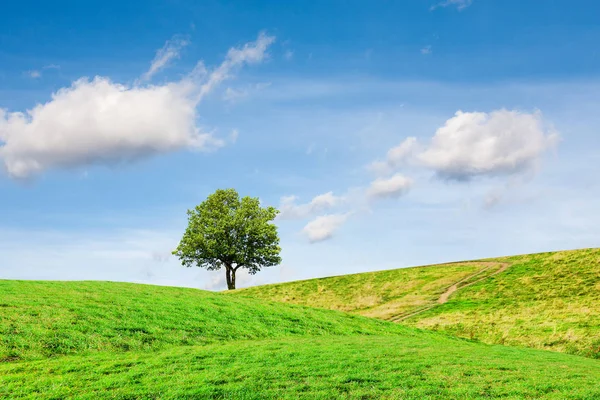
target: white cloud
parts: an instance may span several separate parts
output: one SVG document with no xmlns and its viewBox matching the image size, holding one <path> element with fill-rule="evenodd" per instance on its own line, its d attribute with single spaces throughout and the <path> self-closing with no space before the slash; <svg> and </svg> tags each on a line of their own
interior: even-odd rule
<svg viewBox="0 0 600 400">
<path fill-rule="evenodd" d="M 237 102 L 248 97 L 254 92 L 262 90 L 266 88 L 272 84 L 269 82 L 264 82 L 248 85 L 243 88 L 237 88 L 227 87 L 222 96 L 223 100 L 232 104 Z"/>
<path fill-rule="evenodd" d="M 412 155 L 416 148 L 417 142 L 415 137 L 407 138 L 399 145 L 390 149 L 387 153 L 385 161 L 377 161 L 372 163 L 369 167 L 369 169 L 378 174 L 386 174 L 391 172 L 404 164 Z"/>
<path fill-rule="evenodd" d="M 226 142 L 204 132 L 197 125 L 197 104 L 219 83 L 232 76 L 235 67 L 248 63 L 256 63 L 264 58 L 267 47 L 275 39 L 262 33 L 255 42 L 248 43 L 240 49 L 231 48 L 224 62 L 209 74 L 201 63 L 183 80 L 162 85 L 129 86 L 116 83 L 105 77 L 97 77 L 93 79 L 82 78 L 76 81 L 69 87 L 58 90 L 47 103 L 38 105 L 25 112 L 10 112 L 0 108 L 0 158 L 10 176 L 17 178 L 27 178 L 51 168 L 81 167 L 85 165 L 129 162 L 158 153 L 163 153 L 185 148 L 208 150 L 223 146 Z"/>
<path fill-rule="evenodd" d="M 233 129 L 230 134 L 229 141 L 232 143 L 236 143 L 239 136 L 239 132 L 237 129 Z"/>
<path fill-rule="evenodd" d="M 187 46 L 189 44 L 189 40 L 175 35 L 172 39 L 168 40 L 162 48 L 158 50 L 154 58 L 148 71 L 142 75 L 141 80 L 149 80 L 159 71 L 167 66 L 170 61 L 180 57 L 180 53 L 183 47 Z"/>
<path fill-rule="evenodd" d="M 426 55 L 428 55 L 432 53 L 432 46 L 430 45 L 428 45 L 420 49 L 421 54 Z"/>
<path fill-rule="evenodd" d="M 248 90 L 242 89 L 240 89 L 240 90 L 229 87 L 224 91 L 222 98 L 223 96 L 223 100 L 232 103 L 234 103 L 243 98 L 247 97 L 249 93 Z"/>
<path fill-rule="evenodd" d="M 454 6 L 460 11 L 468 7 L 472 4 L 473 0 L 445 0 L 430 7 L 430 10 L 435 10 L 435 9 L 440 7 L 445 8 L 445 7 Z"/>
<path fill-rule="evenodd" d="M 326 240 L 331 238 L 336 230 L 346 221 L 350 214 L 346 213 L 347 214 L 334 214 L 319 216 L 305 226 L 302 231 L 307 237 L 310 242 L 314 243 Z"/>
<path fill-rule="evenodd" d="M 200 92 L 198 98 L 201 99 L 208 93 L 212 91 L 219 83 L 231 77 L 230 74 L 235 67 L 245 64 L 253 64 L 261 62 L 267 55 L 266 49 L 275 41 L 275 36 L 270 36 L 262 31 L 255 42 L 245 44 L 241 49 L 231 48 L 228 52 L 225 61 L 211 73 L 206 81 L 200 88 Z M 204 75 L 206 72 L 204 65 L 201 61 L 194 70 L 194 74 Z"/>
<path fill-rule="evenodd" d="M 289 61 L 293 58 L 294 54 L 295 53 L 291 50 L 287 50 L 284 54 L 284 58 Z"/>
<path fill-rule="evenodd" d="M 36 79 L 41 78 L 42 76 L 42 70 L 54 69 L 56 70 L 60 69 L 60 65 L 50 64 L 42 67 L 41 70 L 36 70 L 32 70 L 25 72 L 25 75 L 31 78 Z"/>
<path fill-rule="evenodd" d="M 279 219 L 300 219 L 308 217 L 336 206 L 344 201 L 344 197 L 336 196 L 331 191 L 326 193 L 316 196 L 308 203 L 302 204 L 296 204 L 297 196 L 287 196 L 281 198 Z"/>
<path fill-rule="evenodd" d="M 558 135 L 545 127 L 540 112 L 526 113 L 501 109 L 490 113 L 478 112 L 458 112 L 437 130 L 428 148 L 416 157 L 425 166 L 434 170 L 440 178 L 455 180 L 467 180 L 479 176 L 515 175 L 532 170 L 537 164 L 541 155 L 557 141 Z"/>
<path fill-rule="evenodd" d="M 372 199 L 381 198 L 397 198 L 407 193 L 412 186 L 413 182 L 411 179 L 406 177 L 401 174 L 396 174 L 389 178 L 379 178 L 373 181 L 367 191 L 367 196 Z"/>
</svg>

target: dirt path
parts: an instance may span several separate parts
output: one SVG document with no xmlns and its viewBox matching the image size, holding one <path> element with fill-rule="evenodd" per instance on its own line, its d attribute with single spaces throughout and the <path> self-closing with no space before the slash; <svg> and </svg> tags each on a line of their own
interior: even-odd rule
<svg viewBox="0 0 600 400">
<path fill-rule="evenodd" d="M 448 301 L 450 296 L 460 288 L 461 289 L 473 285 L 507 270 L 510 265 L 509 263 L 495 262 L 482 262 L 477 265 L 485 265 L 485 267 L 475 273 L 464 278 L 450 286 L 438 299 L 436 303 L 417 310 L 409 314 L 400 315 L 389 320 L 393 322 L 398 322 L 422 313 L 431 309 L 440 304 L 444 304 Z M 496 267 L 501 266 L 498 270 L 489 275 L 483 277 L 467 284 L 460 286 L 462 283 L 480 275 L 492 268 Z"/>
</svg>

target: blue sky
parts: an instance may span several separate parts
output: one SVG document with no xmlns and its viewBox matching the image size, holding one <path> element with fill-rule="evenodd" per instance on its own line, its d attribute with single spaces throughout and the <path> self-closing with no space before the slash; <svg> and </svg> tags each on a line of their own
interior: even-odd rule
<svg viewBox="0 0 600 400">
<path fill-rule="evenodd" d="M 282 237 L 283 265 L 239 280 L 241 286 L 295 279 L 521 253 L 598 246 L 600 219 L 598 172 L 600 164 L 600 96 L 599 5 L 591 1 L 526 2 L 478 0 L 420 1 L 287 1 L 14 2 L 3 6 L 0 24 L 0 279 L 101 279 L 187 286 L 217 290 L 224 288 L 223 274 L 183 268 L 170 254 L 187 224 L 185 212 L 218 188 L 231 187 L 284 210 L 277 222 Z"/>
</svg>

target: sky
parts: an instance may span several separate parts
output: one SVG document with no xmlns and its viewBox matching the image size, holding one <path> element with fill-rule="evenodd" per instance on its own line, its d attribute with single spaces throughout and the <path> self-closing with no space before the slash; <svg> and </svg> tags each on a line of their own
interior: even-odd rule
<svg viewBox="0 0 600 400">
<path fill-rule="evenodd" d="M 105 1 L 8 2 L 0 15 L 0 279 L 109 280 L 224 290 L 224 273 L 183 267 L 172 254 L 187 224 L 186 212 L 219 188 L 231 188 L 282 210 L 276 221 L 280 233 L 283 263 L 252 276 L 238 275 L 238 287 L 300 279 L 508 255 L 599 246 L 600 242 L 600 112 L 600 43 L 599 5 L 596 1 L 436 0 L 390 1 Z"/>
</svg>

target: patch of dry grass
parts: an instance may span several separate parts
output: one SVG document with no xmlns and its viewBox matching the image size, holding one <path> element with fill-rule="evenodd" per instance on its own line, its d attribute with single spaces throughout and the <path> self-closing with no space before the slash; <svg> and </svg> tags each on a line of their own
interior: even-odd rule
<svg viewBox="0 0 600 400">
<path fill-rule="evenodd" d="M 423 328 L 442 331 L 458 336 L 492 343 L 527 346 L 600 358 L 600 249 L 579 250 L 527 255 L 449 264 L 384 271 L 270 285 L 239 290 L 231 294 L 351 312 L 366 316 L 389 320 L 398 320 L 417 311 L 426 310 L 407 319 L 403 323 Z M 458 288 L 445 304 L 437 304 L 440 295 L 459 281 Z M 511 266 L 502 273 L 495 275 L 505 262 Z"/>
<path fill-rule="evenodd" d="M 232 295 L 253 297 L 268 300 L 286 302 L 307 306 L 353 312 L 366 316 L 384 319 L 390 319 L 425 305 L 434 304 L 442 293 L 451 285 L 480 271 L 486 267 L 485 263 L 470 262 L 413 268 L 408 268 L 357 274 L 293 282 L 242 289 L 226 293 Z"/>
<path fill-rule="evenodd" d="M 513 265 L 505 272 L 469 287 L 461 289 L 446 303 L 409 319 L 404 323 L 423 328 L 443 331 L 457 336 L 480 340 L 489 343 L 527 346 L 600 358 L 600 249 L 580 250 L 512 257 L 504 259 Z"/>
</svg>

